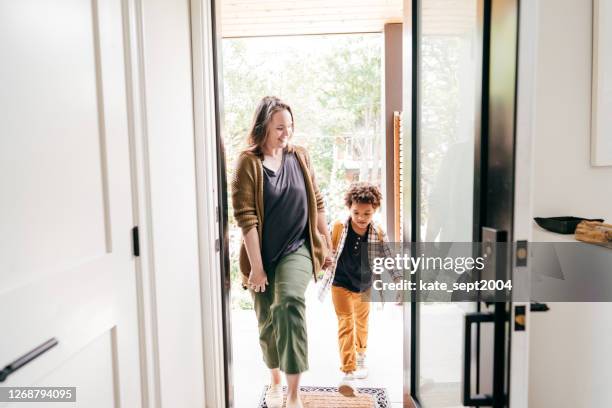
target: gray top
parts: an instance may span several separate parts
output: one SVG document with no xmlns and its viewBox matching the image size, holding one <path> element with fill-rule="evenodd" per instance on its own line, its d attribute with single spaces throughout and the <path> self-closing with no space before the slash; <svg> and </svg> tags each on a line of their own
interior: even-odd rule
<svg viewBox="0 0 612 408">
<path fill-rule="evenodd" d="M 285 152 L 279 169 L 275 172 L 263 166 L 264 184 L 263 188 L 264 208 L 262 239 L 262 257 L 264 268 L 274 268 L 277 262 L 284 256 L 296 251 L 306 240 L 307 236 L 308 214 L 308 207 L 307 196 L 304 178 L 300 165 L 294 153 Z"/>
</svg>

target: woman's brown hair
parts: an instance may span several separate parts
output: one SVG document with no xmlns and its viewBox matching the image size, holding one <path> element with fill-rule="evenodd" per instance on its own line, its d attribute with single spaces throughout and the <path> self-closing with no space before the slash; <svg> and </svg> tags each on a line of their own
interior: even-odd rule
<svg viewBox="0 0 612 408">
<path fill-rule="evenodd" d="M 267 96 L 262 98 L 255 111 L 251 127 L 247 137 L 247 150 L 258 155 L 262 155 L 262 148 L 266 140 L 268 126 L 274 113 L 284 110 L 288 111 L 291 116 L 292 122 L 292 131 L 293 129 L 293 114 L 290 106 L 279 98 L 274 96 Z"/>
</svg>

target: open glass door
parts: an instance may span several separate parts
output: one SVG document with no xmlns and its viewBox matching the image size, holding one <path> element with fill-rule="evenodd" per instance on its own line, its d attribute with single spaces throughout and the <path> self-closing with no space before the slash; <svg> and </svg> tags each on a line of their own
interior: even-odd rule
<svg viewBox="0 0 612 408">
<path fill-rule="evenodd" d="M 453 1 L 452 7 L 437 1 L 423 0 L 420 7 L 419 88 L 419 171 L 420 181 L 417 211 L 419 232 L 416 239 L 420 242 L 438 242 L 444 245 L 455 242 L 465 243 L 477 240 L 473 231 L 474 207 L 474 151 L 480 82 L 478 66 L 481 47 L 478 32 L 478 0 Z M 420 293 L 415 304 L 417 330 L 414 331 L 417 352 L 412 361 L 416 365 L 413 396 L 424 407 L 462 407 L 463 325 L 465 313 L 477 312 L 476 302 L 440 302 L 429 300 L 427 293 Z"/>
<path fill-rule="evenodd" d="M 464 0 L 449 2 L 419 0 L 413 8 L 413 17 L 415 88 L 413 118 L 413 188 L 411 225 L 412 241 L 435 242 L 452 252 L 455 243 L 477 243 L 478 249 L 491 248 L 497 261 L 471 278 L 510 280 L 512 271 L 511 245 L 497 246 L 499 242 L 513 242 L 513 228 L 516 68 L 518 15 L 518 0 Z M 509 302 L 486 302 L 481 297 L 470 301 L 429 301 L 427 293 L 419 292 L 411 305 L 409 346 L 410 376 L 410 396 L 418 406 L 430 408 L 475 406 L 503 407 L 508 406 Z"/>
</svg>

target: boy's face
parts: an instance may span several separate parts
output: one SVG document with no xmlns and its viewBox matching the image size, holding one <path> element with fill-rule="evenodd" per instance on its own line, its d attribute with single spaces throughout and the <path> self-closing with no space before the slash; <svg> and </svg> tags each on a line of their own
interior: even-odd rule
<svg viewBox="0 0 612 408">
<path fill-rule="evenodd" d="M 357 203 L 353 202 L 349 209 L 352 222 L 356 224 L 360 228 L 365 228 L 369 225 L 376 210 L 371 203 Z"/>
</svg>

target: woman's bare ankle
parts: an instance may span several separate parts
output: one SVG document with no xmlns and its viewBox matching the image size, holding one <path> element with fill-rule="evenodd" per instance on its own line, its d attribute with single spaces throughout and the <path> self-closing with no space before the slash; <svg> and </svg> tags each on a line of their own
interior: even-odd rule
<svg viewBox="0 0 612 408">
<path fill-rule="evenodd" d="M 288 391 L 287 396 L 287 401 L 290 402 L 297 402 L 299 399 L 300 401 L 300 396 L 299 392 L 296 392 L 290 393 Z"/>
<path fill-rule="evenodd" d="M 271 381 L 271 385 L 280 385 L 282 382 L 282 378 L 281 374 L 280 369 L 276 368 L 277 369 L 270 369 Z"/>
</svg>

